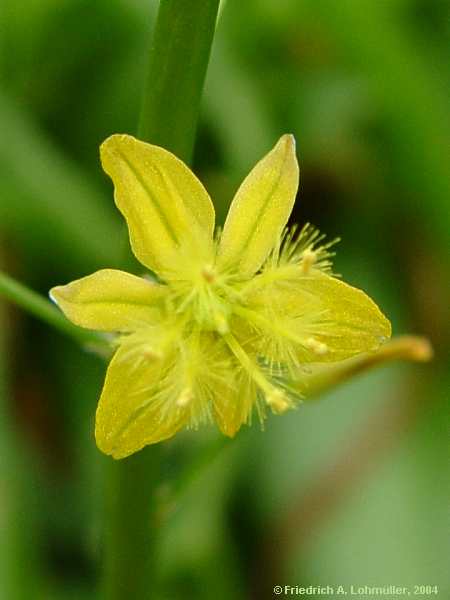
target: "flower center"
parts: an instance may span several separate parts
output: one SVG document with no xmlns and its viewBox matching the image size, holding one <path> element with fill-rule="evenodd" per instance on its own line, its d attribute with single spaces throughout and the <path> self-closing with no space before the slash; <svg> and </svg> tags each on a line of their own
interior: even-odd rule
<svg viewBox="0 0 450 600">
<path fill-rule="evenodd" d="M 192 316 L 201 328 L 207 331 L 215 331 L 221 335 L 225 335 L 229 330 L 229 320 L 232 308 L 232 304 L 229 297 L 229 290 L 224 277 L 219 274 L 215 268 L 208 265 L 202 268 L 200 277 L 194 288 L 196 299 L 192 306 L 193 311 Z"/>
<path fill-rule="evenodd" d="M 176 314 L 186 316 L 185 323 L 194 322 L 202 331 L 216 332 L 222 336 L 229 332 L 229 323 L 233 305 L 233 299 L 236 295 L 231 284 L 230 277 L 222 273 L 210 264 L 204 264 L 192 270 L 190 277 L 184 280 L 170 283 L 173 309 Z"/>
</svg>

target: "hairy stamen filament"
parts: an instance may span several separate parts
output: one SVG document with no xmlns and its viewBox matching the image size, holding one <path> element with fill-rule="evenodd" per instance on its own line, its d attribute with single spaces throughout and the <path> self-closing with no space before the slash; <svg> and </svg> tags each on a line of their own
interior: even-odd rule
<svg viewBox="0 0 450 600">
<path fill-rule="evenodd" d="M 275 412 L 284 412 L 290 405 L 285 396 L 282 390 L 278 389 L 270 383 L 253 360 L 246 353 L 232 334 L 226 334 L 224 339 L 230 349 L 251 378 L 261 390 L 264 394 L 266 402 Z"/>
<path fill-rule="evenodd" d="M 306 338 L 297 335 L 291 331 L 279 325 L 276 320 L 271 321 L 255 311 L 239 306 L 235 306 L 235 313 L 258 326 L 271 333 L 284 338 L 296 344 L 307 348 L 319 354 L 325 354 L 327 350 L 327 346 L 311 337 Z M 320 346 L 320 352 L 318 350 Z"/>
</svg>

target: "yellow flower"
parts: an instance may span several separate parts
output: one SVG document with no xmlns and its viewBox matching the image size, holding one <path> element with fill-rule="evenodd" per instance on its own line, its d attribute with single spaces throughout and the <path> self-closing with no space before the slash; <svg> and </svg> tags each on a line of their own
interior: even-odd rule
<svg viewBox="0 0 450 600">
<path fill-rule="evenodd" d="M 338 361 L 363 352 L 376 350 L 390 335 L 390 323 L 366 294 L 336 279 L 331 272 L 330 244 L 320 245 L 324 237 L 307 224 L 301 231 L 285 229 L 298 189 L 298 168 L 293 137 L 285 134 L 249 174 L 236 193 L 222 232 L 214 236 L 215 216 L 212 202 L 206 190 L 185 164 L 169 152 L 126 135 L 113 135 L 101 145 L 102 166 L 115 183 L 115 202 L 127 221 L 132 249 L 138 260 L 158 277 L 152 280 L 109 268 L 51 290 L 51 297 L 70 320 L 82 327 L 115 333 L 116 352 L 110 362 L 96 415 L 96 439 L 99 449 L 115 458 L 123 458 L 150 444 L 169 438 L 184 426 L 195 428 L 204 421 L 215 420 L 223 433 L 231 437 L 256 414 L 261 422 L 269 409 L 280 414 L 300 401 L 293 385 L 301 378 L 306 364 Z"/>
</svg>

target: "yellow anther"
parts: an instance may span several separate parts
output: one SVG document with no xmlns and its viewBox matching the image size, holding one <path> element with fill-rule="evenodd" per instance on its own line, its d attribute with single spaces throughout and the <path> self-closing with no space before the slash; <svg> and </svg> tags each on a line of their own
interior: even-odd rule
<svg viewBox="0 0 450 600">
<path fill-rule="evenodd" d="M 317 252 L 308 248 L 303 252 L 300 266 L 302 274 L 308 274 L 310 270 L 317 260 Z"/>
<path fill-rule="evenodd" d="M 328 351 L 328 347 L 326 344 L 319 341 L 312 337 L 310 337 L 304 343 L 305 347 L 311 350 L 316 354 L 320 356 L 325 355 Z"/>
<path fill-rule="evenodd" d="M 289 408 L 289 404 L 283 391 L 278 389 L 274 389 L 266 394 L 266 402 L 272 409 L 275 413 L 280 414 L 284 412 Z"/>
<path fill-rule="evenodd" d="M 225 316 L 221 313 L 215 313 L 214 316 L 214 321 L 216 329 L 221 335 L 226 335 L 229 331 L 229 327 L 228 322 Z"/>
<path fill-rule="evenodd" d="M 187 387 L 182 390 L 182 391 L 178 397 L 176 403 L 177 407 L 183 408 L 187 406 L 192 400 L 193 398 L 193 394 L 191 388 Z"/>
<path fill-rule="evenodd" d="M 150 360 L 160 360 L 162 357 L 162 353 L 159 351 L 150 346 L 146 346 L 142 351 L 142 356 L 147 359 Z"/>
<path fill-rule="evenodd" d="M 215 280 L 216 276 L 216 272 L 215 271 L 211 266 L 208 265 L 202 268 L 202 275 L 205 280 L 209 283 L 211 283 Z"/>
</svg>

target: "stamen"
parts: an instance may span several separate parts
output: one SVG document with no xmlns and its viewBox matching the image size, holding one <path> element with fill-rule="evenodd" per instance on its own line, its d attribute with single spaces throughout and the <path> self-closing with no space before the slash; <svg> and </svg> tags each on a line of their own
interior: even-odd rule
<svg viewBox="0 0 450 600">
<path fill-rule="evenodd" d="M 310 337 L 304 342 L 304 346 L 309 349 L 313 351 L 316 354 L 320 356 L 326 355 L 328 351 L 328 347 L 326 344 L 319 341 L 312 337 Z"/>
<path fill-rule="evenodd" d="M 301 270 L 302 274 L 307 274 L 312 267 L 326 273 L 331 273 L 332 269 L 332 258 L 335 254 L 329 250 L 339 241 L 339 237 L 327 243 L 323 243 L 326 236 L 309 224 L 306 224 L 299 232 L 295 226 L 285 229 L 282 235 L 281 245 L 281 249 L 275 247 L 262 269 L 262 273 L 271 273 L 273 278 L 275 272 L 279 276 L 283 274 L 283 268 L 291 266 Z"/>
<path fill-rule="evenodd" d="M 311 269 L 317 261 L 317 252 L 311 249 L 312 248 L 308 248 L 303 252 L 300 267 L 301 267 L 301 271 L 304 275 L 309 274 Z"/>
<path fill-rule="evenodd" d="M 207 265 L 202 270 L 202 275 L 205 280 L 209 283 L 211 283 L 215 280 L 216 276 L 216 272 L 215 271 L 211 266 Z"/>
<path fill-rule="evenodd" d="M 214 320 L 216 328 L 219 334 L 224 335 L 228 333 L 229 331 L 229 327 L 228 322 L 226 318 L 223 314 L 224 313 L 216 312 L 214 315 Z"/>
<path fill-rule="evenodd" d="M 272 408 L 273 412 L 277 414 L 281 414 L 285 412 L 289 408 L 289 404 L 283 391 L 278 389 L 273 388 L 270 392 L 266 393 L 266 401 L 268 405 Z"/>
<path fill-rule="evenodd" d="M 142 353 L 143 357 L 149 360 L 160 360 L 164 357 L 163 356 L 162 352 L 150 346 L 146 346 L 142 351 Z"/>
<path fill-rule="evenodd" d="M 192 391 L 190 387 L 187 387 L 182 390 L 176 401 L 176 405 L 181 408 L 183 408 L 187 406 L 193 399 L 193 395 Z"/>
<path fill-rule="evenodd" d="M 239 361 L 241 365 L 247 372 L 250 377 L 260 389 L 264 393 L 267 404 L 271 407 L 274 412 L 279 414 L 285 412 L 290 406 L 283 391 L 276 388 L 270 383 L 258 367 L 246 353 L 234 337 L 229 333 L 225 339 L 230 349 Z"/>
</svg>

